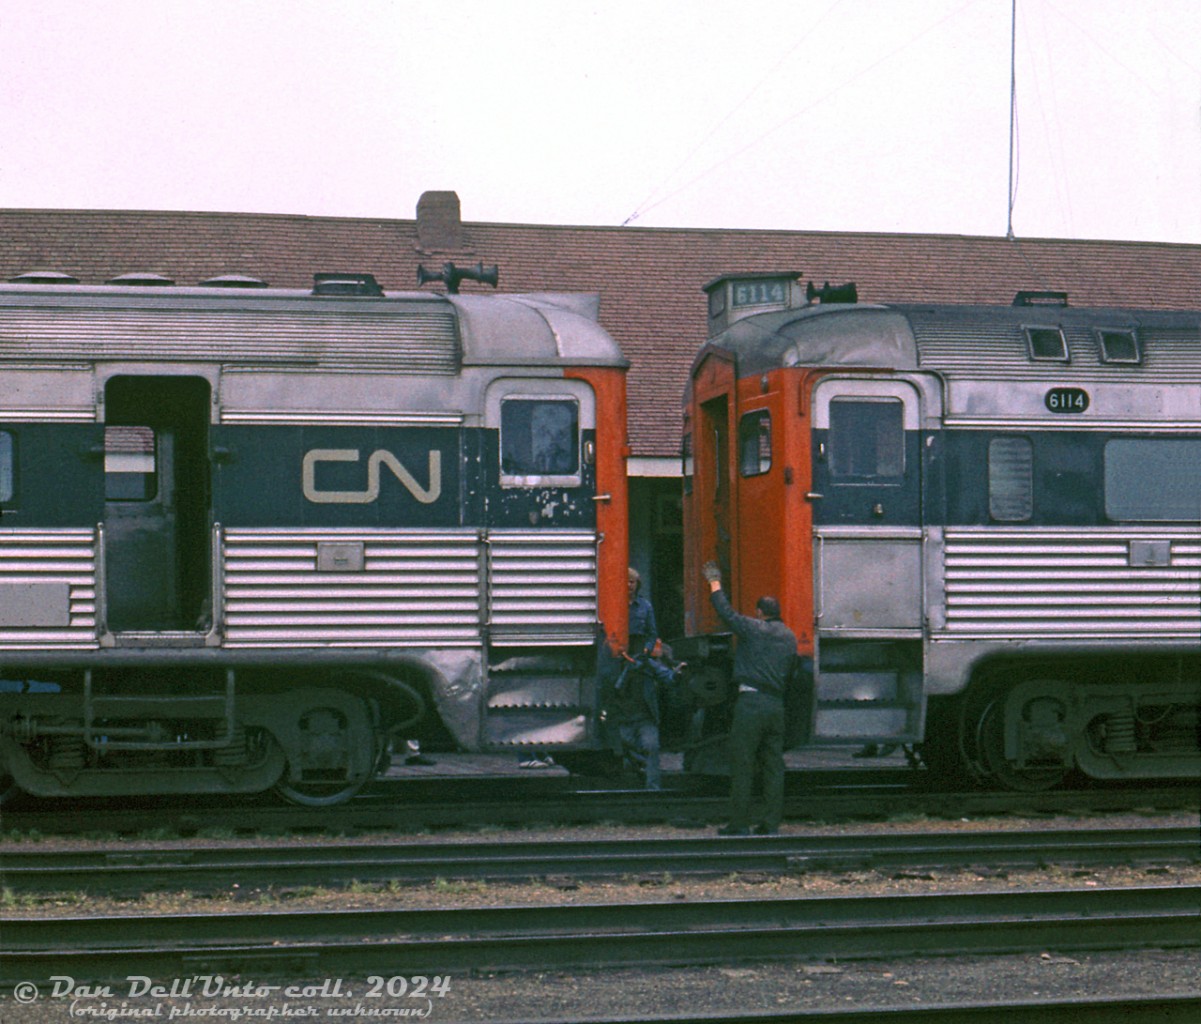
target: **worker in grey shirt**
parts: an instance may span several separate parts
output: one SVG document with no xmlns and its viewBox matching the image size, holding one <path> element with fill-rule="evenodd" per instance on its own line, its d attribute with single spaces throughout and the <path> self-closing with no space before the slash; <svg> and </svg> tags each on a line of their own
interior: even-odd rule
<svg viewBox="0 0 1201 1024">
<path fill-rule="evenodd" d="M 779 602 L 773 597 L 763 596 L 757 601 L 755 618 L 736 613 L 722 590 L 720 570 L 715 562 L 707 562 L 702 571 L 710 585 L 713 607 L 737 638 L 732 681 L 738 689 L 729 739 L 731 773 L 730 822 L 718 830 L 721 835 L 749 835 L 751 791 L 757 767 L 762 776 L 766 809 L 763 819 L 755 828 L 756 835 L 777 832 L 782 818 L 785 764 L 783 757 L 785 724 L 784 693 L 794 667 L 798 644 L 794 633 L 780 620 Z"/>
</svg>

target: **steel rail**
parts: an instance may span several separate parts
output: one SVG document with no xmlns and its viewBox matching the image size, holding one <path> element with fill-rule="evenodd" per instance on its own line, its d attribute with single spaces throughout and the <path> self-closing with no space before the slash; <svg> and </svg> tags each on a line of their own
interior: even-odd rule
<svg viewBox="0 0 1201 1024">
<path fill-rule="evenodd" d="M 207 807 L 151 800 L 136 808 L 104 801 L 72 803 L 63 809 L 5 807 L 0 818 L 6 831 L 69 835 L 100 831 L 128 834 L 149 829 L 172 829 L 185 836 L 207 829 L 246 831 L 370 831 L 514 824 L 616 821 L 630 823 L 686 821 L 699 825 L 723 820 L 729 808 L 726 797 L 638 791 L 565 791 L 560 787 L 523 789 L 521 797 L 477 798 L 467 785 L 456 786 L 441 800 L 406 801 L 402 784 L 385 791 L 335 807 L 313 809 L 277 805 L 259 801 L 217 801 Z M 1201 803 L 1201 788 L 1193 783 L 1142 789 L 1119 787 L 1017 794 L 993 792 L 931 792 L 900 787 L 797 790 L 786 796 L 785 815 L 788 820 L 838 820 L 882 818 L 901 813 L 945 817 L 1014 813 L 1072 813 L 1118 811 L 1142 808 L 1195 810 Z"/>
<path fill-rule="evenodd" d="M 1147 826 L 1134 828 L 823 835 L 784 835 L 765 837 L 580 840 L 546 839 L 513 842 L 337 844 L 271 847 L 241 845 L 69 850 L 22 847 L 0 848 L 0 884 L 15 892 L 77 891 L 115 894 L 171 889 L 189 891 L 228 888 L 234 881 L 243 886 L 341 885 L 353 881 L 426 881 L 438 878 L 485 880 L 636 875 L 675 876 L 748 872 L 793 873 L 858 869 L 943 868 L 978 865 L 1017 866 L 1180 863 L 1201 860 L 1201 835 L 1196 828 Z"/>
<path fill-rule="evenodd" d="M 1055 949 L 1072 951 L 1201 946 L 1201 885 L 786 899 L 389 910 L 355 910 L 151 916 L 9 918 L 0 959 L 0 985 L 55 975 L 88 978 L 252 972 L 290 974 L 395 971 L 444 973 L 464 970 L 553 969 L 772 960 L 782 958 L 831 959 L 1014 953 Z"/>
<path fill-rule="evenodd" d="M 1128 1024 L 1152 1021 L 1156 1024 L 1194 1024 L 1201 1019 L 1201 994 L 1171 996 L 1141 995 L 1110 997 L 1087 997 L 1065 1000 L 1019 1000 L 996 1002 L 986 1005 L 978 1003 L 947 1003 L 916 1006 L 889 1006 L 735 1013 L 670 1015 L 640 1015 L 636 1017 L 568 1017 L 547 1018 L 544 1024 L 792 1024 L 798 1020 L 817 1024 L 995 1024 Z M 515 1021 L 497 1020 L 492 1024 L 520 1024 Z"/>
</svg>

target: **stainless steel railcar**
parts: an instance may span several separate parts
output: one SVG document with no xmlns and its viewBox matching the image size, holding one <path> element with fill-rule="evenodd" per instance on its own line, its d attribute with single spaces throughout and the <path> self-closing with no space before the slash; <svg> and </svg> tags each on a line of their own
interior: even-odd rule
<svg viewBox="0 0 1201 1024">
<path fill-rule="evenodd" d="M 599 744 L 598 664 L 624 642 L 626 602 L 625 360 L 597 320 L 597 300 L 590 296 L 384 293 L 369 275 L 318 275 L 312 291 L 270 289 L 236 277 L 185 289 L 150 278 L 83 287 L 36 274 L 0 286 L 0 792 L 57 795 L 280 791 L 300 803 L 323 804 L 345 799 L 386 763 L 389 741 L 443 729 L 465 750 L 588 749 Z"/>
<path fill-rule="evenodd" d="M 1201 345 L 1198 313 L 1071 307 L 1063 294 L 1022 294 L 1012 306 L 857 305 L 849 289 L 802 289 L 795 273 L 721 278 L 709 285 L 711 337 L 694 364 L 685 410 L 686 578 L 696 582 L 700 563 L 716 557 L 726 570 L 736 604 L 749 613 L 759 593 L 775 593 L 815 670 L 812 724 L 814 743 L 914 743 L 933 767 L 970 770 L 989 783 L 1022 789 L 1054 785 L 1073 769 L 1098 778 L 1201 776 Z M 699 586 L 687 594 L 687 629 L 701 638 L 719 626 Z M 688 648 L 692 660 L 709 650 L 702 638 Z M 711 734 L 720 735 L 719 693 Z"/>
</svg>

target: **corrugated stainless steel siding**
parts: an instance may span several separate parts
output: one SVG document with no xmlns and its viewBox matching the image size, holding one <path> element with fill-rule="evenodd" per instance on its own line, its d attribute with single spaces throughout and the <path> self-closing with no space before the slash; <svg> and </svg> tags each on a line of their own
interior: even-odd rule
<svg viewBox="0 0 1201 1024">
<path fill-rule="evenodd" d="M 47 647 L 96 647 L 97 568 L 95 531 L 90 529 L 63 529 L 59 530 L 0 530 L 0 584 L 63 584 L 68 589 L 68 624 L 60 627 L 9 626 L 0 629 L 0 647 L 28 649 Z"/>
<path fill-rule="evenodd" d="M 494 637 L 502 636 L 507 640 L 518 638 L 560 637 L 589 642 L 595 638 L 597 617 L 597 538 L 593 532 L 515 532 L 492 533 L 489 539 L 490 573 L 489 627 Z"/>
<path fill-rule="evenodd" d="M 0 358 L 25 360 L 162 360 L 314 366 L 350 370 L 377 370 L 413 374 L 454 374 L 460 361 L 457 324 L 452 312 L 436 310 L 399 310 L 393 313 L 271 312 L 256 310 L 207 311 L 174 307 L 160 309 L 0 308 Z"/>
<path fill-rule="evenodd" d="M 947 529 L 945 551 L 946 633 L 961 636 L 974 634 L 1013 639 L 1044 637 L 1095 639 L 1110 636 L 1145 638 L 1196 638 L 1201 636 L 1201 540 L 1194 531 L 1038 530 L 977 531 Z M 1167 565 L 1131 565 L 1130 540 L 1170 541 L 1170 557 Z"/>
<path fill-rule="evenodd" d="M 428 646 L 480 644 L 485 620 L 492 635 L 508 642 L 592 642 L 596 627 L 596 536 L 590 532 L 495 532 L 485 545 L 477 531 L 366 531 L 229 529 L 224 532 L 222 550 L 225 645 L 231 647 L 390 646 Z M 362 571 L 332 572 L 318 570 L 318 545 L 322 542 L 364 545 Z"/>
<path fill-rule="evenodd" d="M 230 647 L 393 646 L 463 645 L 479 643 L 481 615 L 481 543 L 475 530 L 413 533 L 361 531 L 232 529 L 225 531 L 223 544 L 225 645 Z M 363 570 L 338 573 L 317 570 L 318 543 L 363 544 Z"/>
<path fill-rule="evenodd" d="M 918 349 L 920 367 L 941 372 L 950 379 L 991 380 L 1045 380 L 1070 374 L 1072 383 L 1136 381 L 1143 383 L 1177 384 L 1201 381 L 1201 347 L 1197 329 L 1173 328 L 1139 329 L 1144 352 L 1142 365 L 1101 364 L 1099 345 L 1092 328 L 1103 326 L 1118 328 L 1126 326 L 1119 317 L 1109 324 L 1098 318 L 1087 326 L 1064 323 L 1064 332 L 1072 362 L 1032 361 L 1020 322 L 945 317 L 910 313 Z M 1024 323 L 1035 325 L 1058 322 L 1055 310 L 1044 313 L 1032 308 Z"/>
</svg>

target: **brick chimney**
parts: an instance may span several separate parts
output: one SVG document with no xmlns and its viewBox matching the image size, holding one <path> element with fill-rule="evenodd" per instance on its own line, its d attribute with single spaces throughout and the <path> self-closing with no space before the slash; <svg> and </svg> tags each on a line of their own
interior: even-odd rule
<svg viewBox="0 0 1201 1024">
<path fill-rule="evenodd" d="M 461 217 L 459 196 L 453 191 L 426 191 L 420 196 L 417 206 L 417 236 L 419 249 L 424 252 L 460 251 L 466 247 Z"/>
</svg>

